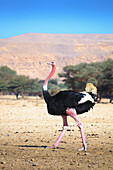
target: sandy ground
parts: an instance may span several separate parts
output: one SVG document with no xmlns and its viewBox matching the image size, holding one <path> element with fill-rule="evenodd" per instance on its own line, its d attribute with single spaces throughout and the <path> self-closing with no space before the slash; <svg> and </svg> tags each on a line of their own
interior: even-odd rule
<svg viewBox="0 0 113 170">
<path fill-rule="evenodd" d="M 87 113 L 80 115 L 79 118 L 84 125 L 84 129 L 88 148 L 86 152 L 82 151 L 77 151 L 75 150 L 82 147 L 82 143 L 80 133 L 78 128 L 75 122 L 72 118 L 68 117 L 68 122 L 69 126 L 67 131 L 63 137 L 57 149 L 45 149 L 46 146 L 50 146 L 54 143 L 58 136 L 61 132 L 62 128 L 62 118 L 59 116 L 52 116 L 47 113 L 46 105 L 43 100 L 35 98 L 34 97 L 30 98 L 16 100 L 14 96 L 0 96 L 0 169 L 15 170 L 25 170 L 30 169 L 37 170 L 35 169 L 48 170 L 98 170 L 113 170 L 113 104 L 103 103 L 105 104 L 96 104 L 93 110 L 91 110 Z"/>
</svg>

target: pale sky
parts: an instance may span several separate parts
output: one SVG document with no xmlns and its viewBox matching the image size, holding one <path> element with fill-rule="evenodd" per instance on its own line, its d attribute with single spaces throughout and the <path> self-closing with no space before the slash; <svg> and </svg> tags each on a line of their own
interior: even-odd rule
<svg viewBox="0 0 113 170">
<path fill-rule="evenodd" d="M 104 34 L 112 34 L 113 32 L 113 0 L 0 0 L 0 38 L 7 38 L 18 35 L 26 33 L 44 33 L 65 34 L 97 34 L 95 33 Z"/>
</svg>

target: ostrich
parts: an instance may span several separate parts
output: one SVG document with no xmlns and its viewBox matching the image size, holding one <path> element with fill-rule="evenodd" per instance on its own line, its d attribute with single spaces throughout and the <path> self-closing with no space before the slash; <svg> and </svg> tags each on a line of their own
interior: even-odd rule
<svg viewBox="0 0 113 170">
<path fill-rule="evenodd" d="M 85 150 L 87 149 L 87 145 L 85 139 L 84 131 L 83 130 L 83 126 L 81 122 L 78 117 L 78 114 L 83 114 L 81 113 L 87 112 L 95 105 L 96 97 L 97 90 L 95 86 L 94 87 L 92 83 L 93 89 L 91 93 L 91 86 L 89 89 L 88 85 L 86 89 L 88 92 L 78 92 L 80 93 L 73 91 L 61 91 L 56 94 L 53 96 L 50 95 L 48 91 L 48 81 L 52 76 L 55 72 L 56 68 L 56 63 L 54 62 L 49 62 L 48 64 L 52 66 L 52 69 L 49 75 L 46 79 L 43 85 L 43 93 L 44 99 L 47 105 L 47 109 L 49 114 L 54 115 L 61 115 L 63 120 L 63 127 L 62 131 L 60 135 L 56 141 L 52 146 L 46 148 L 56 148 L 58 145 L 68 126 L 67 117 L 68 116 L 72 117 L 76 122 L 81 133 L 82 140 L 83 146 L 81 149 L 76 149 L 79 150 Z M 90 85 L 91 83 L 87 84 Z"/>
</svg>

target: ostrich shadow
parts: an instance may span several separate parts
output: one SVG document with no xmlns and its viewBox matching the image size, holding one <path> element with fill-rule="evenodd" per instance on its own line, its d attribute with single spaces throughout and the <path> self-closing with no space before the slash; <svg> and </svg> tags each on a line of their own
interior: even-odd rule
<svg viewBox="0 0 113 170">
<path fill-rule="evenodd" d="M 25 148 L 23 147 L 28 148 L 41 148 L 48 149 L 48 146 L 44 146 L 46 145 L 42 146 L 30 145 L 17 145 L 15 146 L 20 147 Z M 66 148 L 57 147 L 55 148 L 53 149 L 64 149 Z"/>
</svg>

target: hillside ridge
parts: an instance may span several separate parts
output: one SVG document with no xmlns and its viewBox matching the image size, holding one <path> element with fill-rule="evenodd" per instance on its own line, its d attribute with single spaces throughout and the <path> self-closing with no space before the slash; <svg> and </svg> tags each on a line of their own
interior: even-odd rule
<svg viewBox="0 0 113 170">
<path fill-rule="evenodd" d="M 0 39 L 0 66 L 5 65 L 6 65 L 12 69 L 16 70 L 18 74 L 23 74 L 28 75 L 33 78 L 45 79 L 49 73 L 50 69 L 46 64 L 47 62 L 52 60 L 56 61 L 57 65 L 57 69 L 55 74 L 53 78 L 57 78 L 57 73 L 61 72 L 63 67 L 67 65 L 74 65 L 85 62 L 89 63 L 92 62 L 101 62 L 107 59 L 108 58 L 112 58 L 113 60 L 113 34 L 51 34 L 31 33 L 27 33 L 25 34 L 24 34 L 5 39 Z"/>
</svg>

